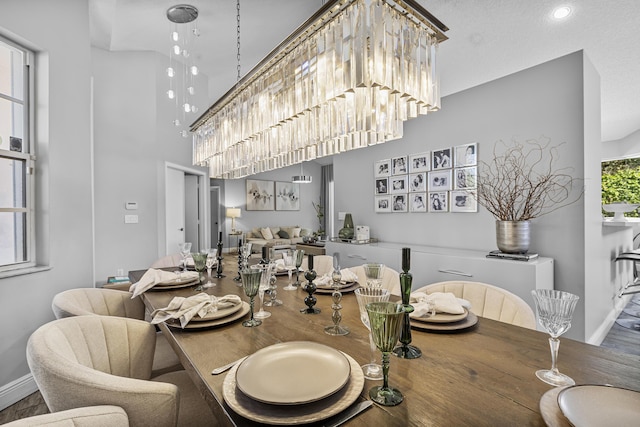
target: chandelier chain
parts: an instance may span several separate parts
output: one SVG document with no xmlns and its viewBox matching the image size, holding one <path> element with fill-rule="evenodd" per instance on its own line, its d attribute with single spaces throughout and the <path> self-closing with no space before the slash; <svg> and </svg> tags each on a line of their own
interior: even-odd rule
<svg viewBox="0 0 640 427">
<path fill-rule="evenodd" d="M 240 81 L 241 77 L 241 60 L 240 51 L 241 47 L 240 40 L 240 0 L 237 0 L 237 6 L 236 4 L 237 12 L 237 81 Z"/>
</svg>

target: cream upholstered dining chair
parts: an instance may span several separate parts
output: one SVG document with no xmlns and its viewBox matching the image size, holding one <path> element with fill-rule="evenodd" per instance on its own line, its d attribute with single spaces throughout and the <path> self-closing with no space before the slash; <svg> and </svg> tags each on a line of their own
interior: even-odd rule
<svg viewBox="0 0 640 427">
<path fill-rule="evenodd" d="M 39 426 L 56 427 L 129 427 L 129 420 L 127 414 L 121 407 L 109 405 L 102 405 L 98 406 L 94 406 L 78 408 L 57 412 L 34 416 L 17 420 L 3 425 L 3 427 L 35 427 Z"/>
<path fill-rule="evenodd" d="M 37 385 L 49 409 L 53 412 L 94 405 L 113 405 L 122 407 L 128 416 L 131 426 L 155 426 L 159 427 L 192 426 L 210 426 L 218 424 L 210 409 L 185 371 L 173 371 L 151 379 L 151 370 L 156 337 L 154 326 L 144 321 L 120 317 L 88 315 L 58 319 L 41 326 L 30 337 L 27 344 L 27 361 Z"/>
<path fill-rule="evenodd" d="M 132 294 L 128 292 L 110 289 L 92 288 L 77 288 L 64 291 L 55 295 L 52 302 L 52 309 L 57 319 L 68 317 L 84 315 L 98 315 L 123 317 L 141 320 L 145 319 L 145 305 L 139 297 L 132 299 Z M 183 369 L 178 357 L 161 332 L 157 332 L 156 348 L 153 363 L 153 376 L 172 371 Z"/>
<path fill-rule="evenodd" d="M 512 293 L 496 286 L 480 282 L 460 281 L 446 281 L 428 285 L 417 290 L 428 293 L 439 292 L 445 292 L 452 293 L 458 298 L 465 299 L 471 303 L 471 311 L 475 314 L 479 316 L 531 329 L 536 329 L 536 320 L 535 315 L 532 309 L 523 299 Z"/>
<path fill-rule="evenodd" d="M 160 258 L 153 262 L 150 266 L 150 268 L 162 268 L 177 267 L 182 265 L 182 259 L 180 253 L 174 253 Z"/>
<path fill-rule="evenodd" d="M 392 295 L 401 296 L 399 273 L 395 270 L 389 267 L 385 266 L 383 270 L 383 275 L 381 283 L 381 287 L 385 289 L 389 290 Z M 358 283 L 362 286 L 367 286 L 366 276 L 365 271 L 363 266 L 359 265 L 349 269 L 357 275 L 358 279 Z"/>
</svg>

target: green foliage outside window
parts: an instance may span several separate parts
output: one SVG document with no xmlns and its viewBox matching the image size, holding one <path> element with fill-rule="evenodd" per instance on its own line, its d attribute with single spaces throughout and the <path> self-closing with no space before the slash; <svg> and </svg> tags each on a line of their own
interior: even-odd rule
<svg viewBox="0 0 640 427">
<path fill-rule="evenodd" d="M 605 204 L 619 202 L 636 203 L 640 203 L 640 158 L 634 159 L 627 159 L 604 162 L 602 164 L 602 203 Z M 628 217 L 640 217 L 637 210 L 624 215 Z M 613 216 L 613 213 L 603 212 L 604 216 Z"/>
</svg>

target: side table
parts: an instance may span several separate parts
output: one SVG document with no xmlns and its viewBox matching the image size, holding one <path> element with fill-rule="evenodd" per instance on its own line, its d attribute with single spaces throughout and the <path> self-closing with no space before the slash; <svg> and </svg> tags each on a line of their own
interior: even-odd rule
<svg viewBox="0 0 640 427">
<path fill-rule="evenodd" d="M 235 237 L 236 239 L 236 244 L 233 248 L 230 244 L 229 251 L 229 253 L 238 253 L 239 240 L 243 233 L 242 231 L 238 231 L 234 232 L 228 233 L 229 238 L 229 242 L 231 245 L 231 237 Z"/>
<path fill-rule="evenodd" d="M 297 243 L 296 245 L 296 249 L 300 250 L 304 250 L 306 255 L 325 255 L 326 253 L 325 249 L 324 244 L 304 243 Z"/>
</svg>

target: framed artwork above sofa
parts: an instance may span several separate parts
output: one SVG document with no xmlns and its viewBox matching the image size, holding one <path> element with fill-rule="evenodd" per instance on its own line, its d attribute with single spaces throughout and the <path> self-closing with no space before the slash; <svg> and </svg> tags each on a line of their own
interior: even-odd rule
<svg viewBox="0 0 640 427">
<path fill-rule="evenodd" d="M 252 180 L 247 178 L 246 183 L 246 210 L 250 211 L 255 210 L 261 211 L 274 210 L 275 203 L 274 186 L 274 181 Z"/>
</svg>

